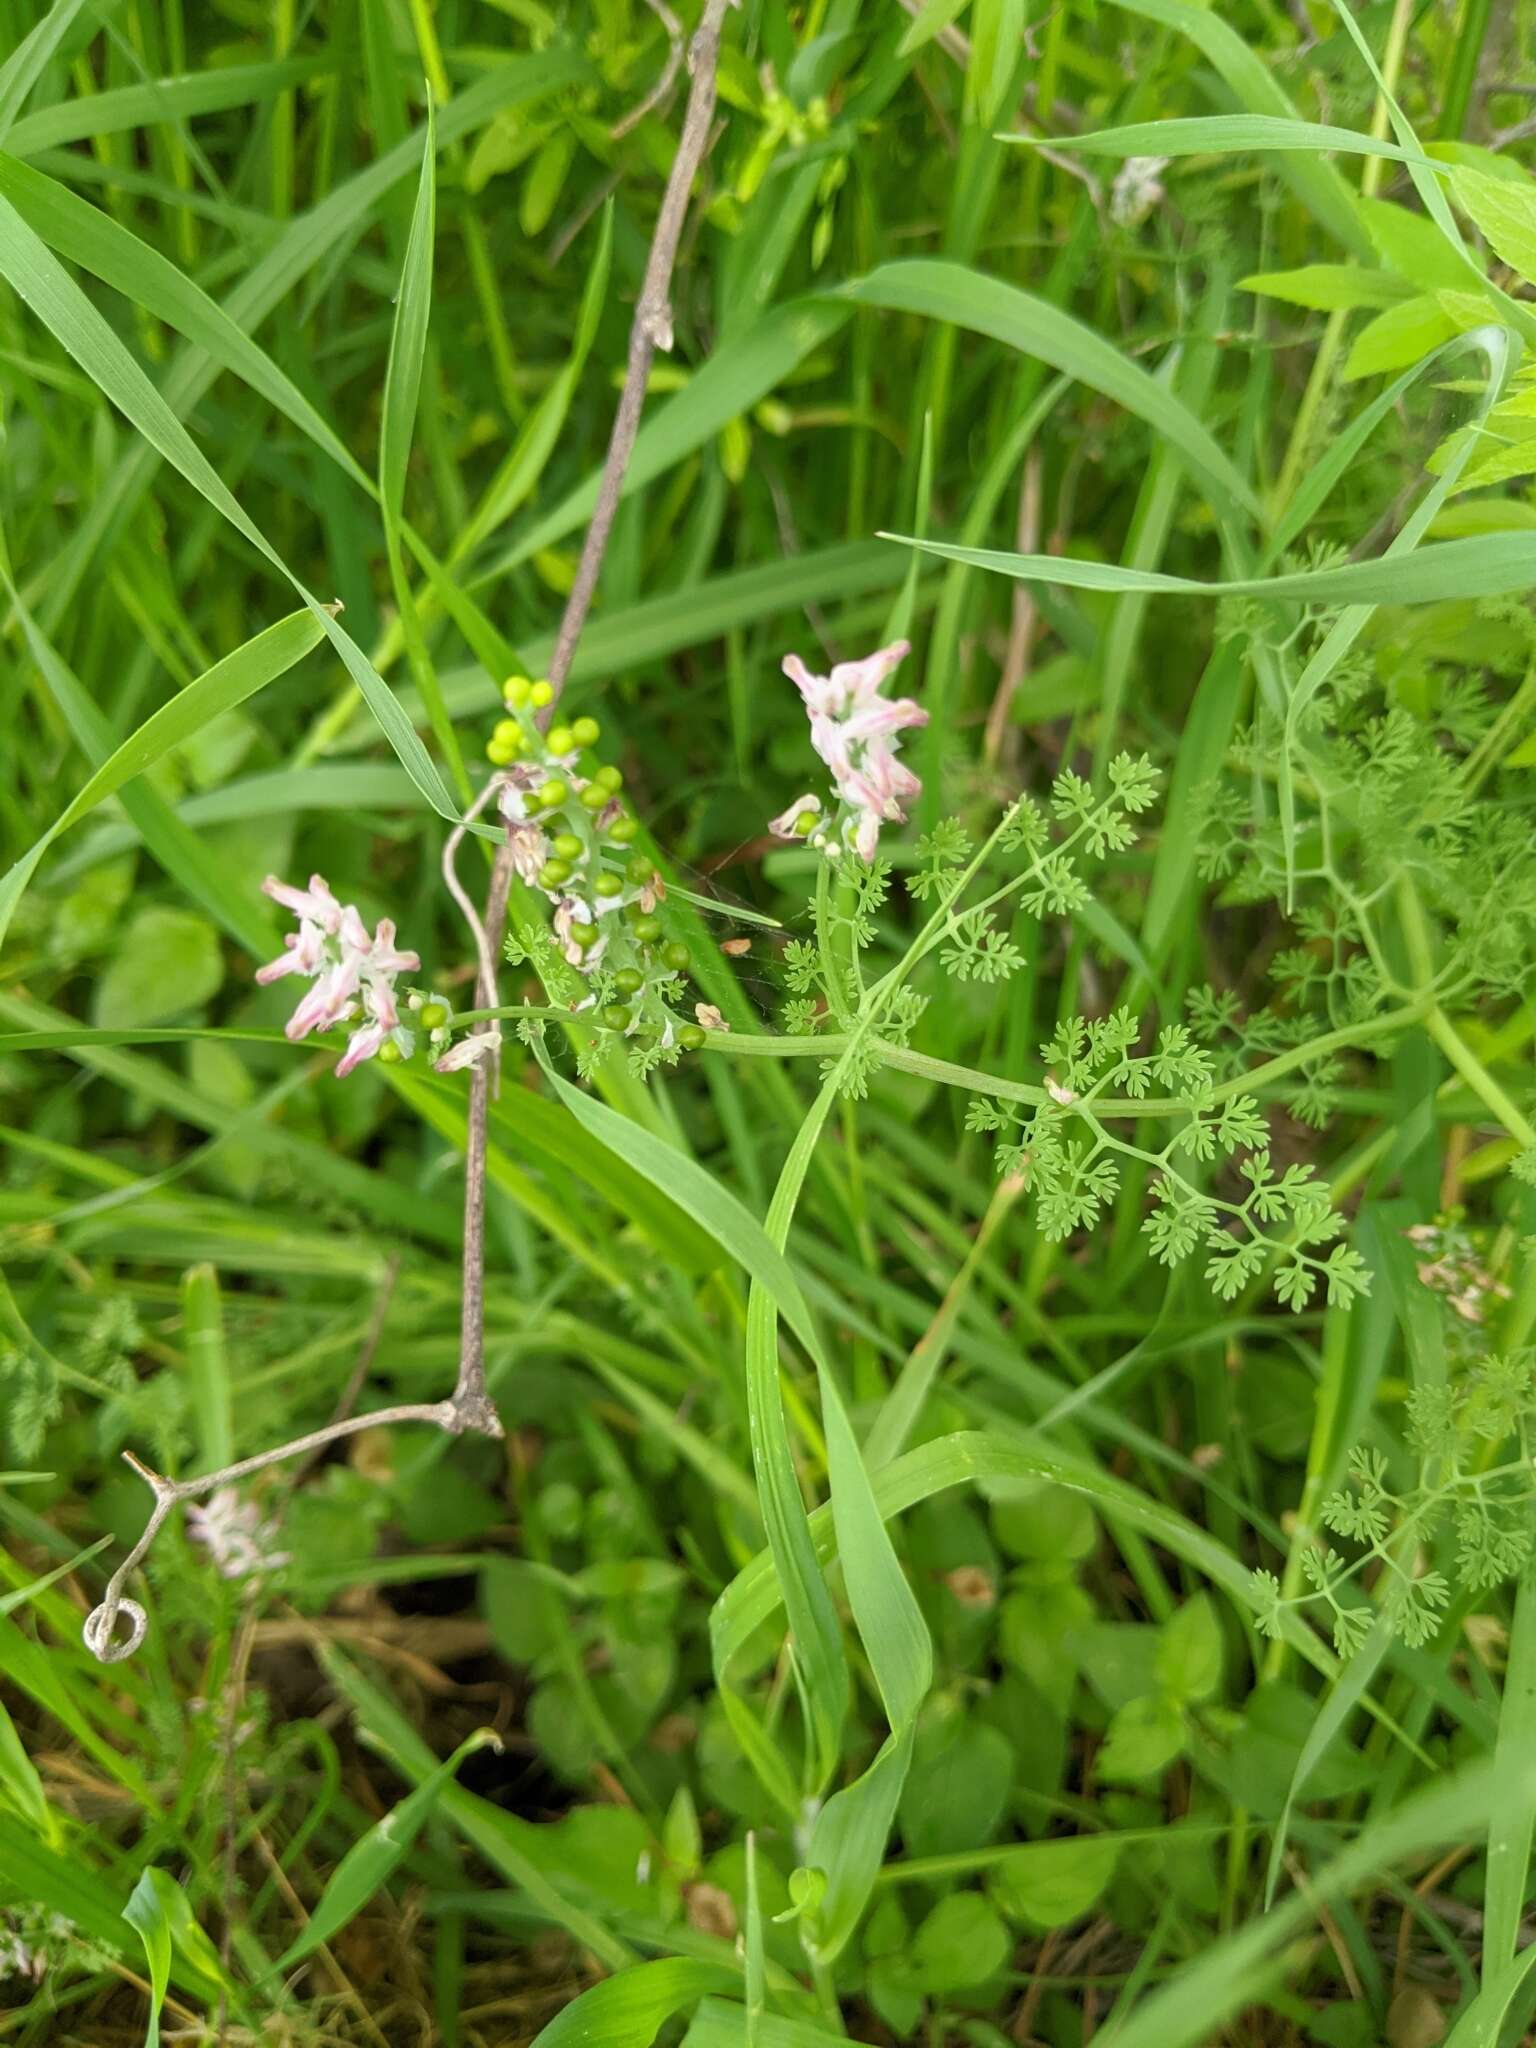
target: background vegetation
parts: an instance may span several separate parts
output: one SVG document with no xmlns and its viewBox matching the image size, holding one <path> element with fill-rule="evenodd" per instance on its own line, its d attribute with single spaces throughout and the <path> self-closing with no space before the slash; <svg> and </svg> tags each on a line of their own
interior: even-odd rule
<svg viewBox="0 0 1536 2048">
<path fill-rule="evenodd" d="M 284 1042 L 285 993 L 252 980 L 281 942 L 261 878 L 316 873 L 422 956 L 421 988 L 469 1009 L 474 949 L 439 875 L 447 823 L 482 777 L 506 677 L 542 675 L 594 495 L 686 82 L 666 6 L 533 0 L 0 0 L 0 581 L 3 585 L 0 1184 L 0 2039 L 26 2044 L 209 2038 L 303 2043 L 818 2042 L 1491 2044 L 1520 2039 L 1536 1986 L 1525 1918 L 1536 1794 L 1532 1414 L 1536 583 L 1529 8 L 1477 0 L 1328 4 L 749 1 L 726 20 L 716 131 L 673 277 L 673 322 L 565 706 L 591 716 L 668 888 L 661 923 L 729 1033 L 640 1077 L 587 1022 L 507 1038 L 490 1127 L 486 1361 L 506 1440 L 369 1429 L 165 1527 L 133 1589 L 150 1623 L 135 1659 L 98 1663 L 80 1632 L 151 1504 L 120 1452 L 192 1478 L 349 1413 L 443 1397 L 458 1367 L 465 1081 L 414 1061 L 331 1076 L 341 1041 Z M 920 795 L 867 870 L 770 837 L 765 821 L 820 776 L 785 652 L 820 671 L 904 634 Z M 569 1005 L 538 944 L 542 898 L 518 895 L 507 1006 Z"/>
</svg>

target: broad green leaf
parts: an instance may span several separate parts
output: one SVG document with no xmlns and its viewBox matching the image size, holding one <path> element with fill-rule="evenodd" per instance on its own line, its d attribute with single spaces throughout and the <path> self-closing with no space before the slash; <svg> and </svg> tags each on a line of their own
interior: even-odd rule
<svg viewBox="0 0 1536 2048">
<path fill-rule="evenodd" d="M 366 1830 L 349 1846 L 332 1872 L 306 1926 L 272 1966 L 274 1973 L 286 1972 L 305 1955 L 332 1939 L 384 1886 L 415 1843 L 416 1838 L 465 1759 L 488 1744 L 501 1745 L 493 1730 L 476 1730 L 389 1813 Z"/>
<path fill-rule="evenodd" d="M 645 1963 L 595 1984 L 567 2005 L 534 2039 L 533 2048 L 647 2048 L 664 2022 L 708 1994 L 734 1989 L 737 1981 L 730 1972 L 717 1965 L 682 1957 L 669 1957 Z"/>
<path fill-rule="evenodd" d="M 1006 1926 L 986 1897 L 977 1891 L 956 1891 L 940 1901 L 916 1930 L 910 1952 L 911 1968 L 924 1989 L 937 1998 L 981 1983 L 1004 1965 L 1014 1945 Z"/>
<path fill-rule="evenodd" d="M 1427 544 L 1407 555 L 1261 578 L 1202 581 L 1063 557 L 1028 556 L 885 536 L 943 559 L 961 561 L 1014 578 L 1099 591 L 1142 590 L 1157 594 L 1213 597 L 1243 595 L 1329 604 L 1424 604 L 1448 599 L 1505 596 L 1536 586 L 1536 537 L 1519 532 Z"/>
<path fill-rule="evenodd" d="M 93 1012 L 97 1024 L 106 1028 L 149 1025 L 199 1008 L 221 987 L 223 967 L 213 926 L 199 915 L 170 906 L 151 904 L 138 913 L 122 934 L 120 944 L 96 987 Z"/>
<path fill-rule="evenodd" d="M 145 1869 L 123 1911 L 123 1916 L 138 1932 L 144 1947 L 150 1981 L 150 2004 L 144 2048 L 159 2048 L 161 2013 L 168 1986 L 171 1955 L 170 1930 L 161 1889 L 175 1884 L 167 1874 L 151 1866 Z"/>
<path fill-rule="evenodd" d="M 1252 274 L 1240 280 L 1240 288 L 1307 308 L 1326 311 L 1390 307 L 1405 297 L 1412 288 L 1388 272 L 1335 264 L 1314 264 L 1287 271 Z"/>
<path fill-rule="evenodd" d="M 1142 1780 L 1162 1772 L 1182 1751 L 1185 1739 L 1184 1715 L 1176 1702 L 1163 1694 L 1150 1694 L 1127 1702 L 1112 1715 L 1104 1742 L 1097 1755 L 1096 1764 L 1100 1776 L 1109 1782 Z"/>
<path fill-rule="evenodd" d="M 1198 117 L 1180 117 L 1122 125 L 1077 135 L 1052 135 L 1049 139 L 1012 133 L 998 138 L 1016 144 L 1118 159 L 1154 154 L 1169 158 L 1254 151 L 1302 153 L 1336 150 L 1398 162 L 1418 161 L 1431 170 L 1437 168 L 1425 154 L 1351 129 L 1305 121 L 1290 115 L 1252 113 Z M 1130 5 L 1132 0 L 1115 0 L 1115 4 Z M 1138 5 L 1134 11 L 1152 11 Z"/>
<path fill-rule="evenodd" d="M 1382 260 L 1418 291 L 1465 289 L 1469 281 L 1469 268 L 1463 255 L 1453 248 L 1431 220 L 1400 205 L 1369 196 L 1359 200 L 1362 215 Z"/>
<path fill-rule="evenodd" d="M 1087 1834 L 1015 1846 L 987 1877 L 987 1889 L 1004 1914 L 1039 1928 L 1063 1927 L 1083 1917 L 1103 1892 L 1116 1867 L 1121 1846 L 1113 1832 L 1099 1835 Z"/>
<path fill-rule="evenodd" d="M 1496 255 L 1527 281 L 1536 281 L 1536 182 L 1527 178 L 1519 183 L 1492 177 L 1480 170 L 1459 167 L 1451 175 L 1451 187 L 1458 203 L 1476 225 Z"/>
<path fill-rule="evenodd" d="M 1400 369 L 1416 363 L 1457 333 L 1456 325 L 1433 295 L 1421 295 L 1387 308 L 1366 325 L 1353 342 L 1343 373 L 1346 381 Z"/>
<path fill-rule="evenodd" d="M 1184 1603 L 1162 1626 L 1157 1650 L 1156 1669 L 1159 1681 L 1175 1699 L 1188 1703 L 1209 1697 L 1220 1685 L 1223 1655 L 1220 1627 L 1210 1596 L 1200 1592 Z"/>
<path fill-rule="evenodd" d="M 838 297 L 889 311 L 917 314 L 982 333 L 1060 369 L 1139 416 L 1176 449 L 1189 471 L 1223 502 L 1257 515 L 1260 507 L 1250 487 L 1204 426 L 1169 389 L 1100 335 L 1054 305 L 1011 284 L 954 262 L 915 259 L 891 263 L 839 289 Z"/>
</svg>

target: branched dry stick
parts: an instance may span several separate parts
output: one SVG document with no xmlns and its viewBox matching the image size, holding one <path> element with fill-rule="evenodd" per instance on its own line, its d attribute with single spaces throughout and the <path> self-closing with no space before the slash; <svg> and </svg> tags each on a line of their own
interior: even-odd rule
<svg viewBox="0 0 1536 2048">
<path fill-rule="evenodd" d="M 183 1481 L 168 1480 L 125 1452 L 125 1459 L 152 1489 L 155 1502 L 145 1529 L 83 1625 L 85 1645 L 103 1662 L 118 1662 L 133 1654 L 148 1632 L 146 1611 L 122 1590 L 175 1506 L 270 1465 L 307 1454 L 364 1429 L 407 1423 L 426 1423 L 455 1435 L 471 1432 L 500 1438 L 504 1432 L 486 1385 L 484 1365 L 485 1194 L 488 1108 L 493 1084 L 492 1062 L 481 1059 L 472 1070 L 467 1134 L 460 1367 L 454 1393 L 443 1402 L 407 1404 L 343 1420 L 220 1470 Z M 630 460 L 655 351 L 672 347 L 671 280 L 694 179 L 708 149 L 716 99 L 716 73 L 722 23 L 731 0 L 708 0 L 688 53 L 691 83 L 681 136 L 660 208 L 631 330 L 625 380 L 617 408 L 595 507 L 548 671 L 556 700 L 565 685 L 593 597 Z M 476 917 L 452 870 L 452 857 L 464 834 L 461 826 L 445 848 L 445 877 L 474 934 L 478 959 L 478 1006 L 496 1007 L 494 962 L 499 954 L 513 869 L 507 845 L 497 848 L 483 920 Z M 127 1638 L 116 1641 L 119 1616 L 129 1623 Z"/>
<path fill-rule="evenodd" d="M 688 53 L 691 84 L 681 135 L 659 212 L 631 328 L 625 379 L 616 412 L 594 509 L 547 673 L 556 701 L 564 689 L 594 595 L 637 433 L 654 354 L 672 345 L 671 282 L 693 182 L 708 148 L 715 107 L 718 53 L 723 19 L 732 0 L 708 0 Z M 473 1068 L 467 1137 L 460 1377 L 455 1399 L 496 1420 L 485 1387 L 483 1361 L 484 1239 L 486 1123 L 491 1081 L 483 1060 Z M 483 923 L 491 960 L 498 955 L 513 868 L 502 851 L 493 870 Z M 495 996 L 485 994 L 485 968 L 482 964 L 480 1007 L 494 1007 Z"/>
</svg>

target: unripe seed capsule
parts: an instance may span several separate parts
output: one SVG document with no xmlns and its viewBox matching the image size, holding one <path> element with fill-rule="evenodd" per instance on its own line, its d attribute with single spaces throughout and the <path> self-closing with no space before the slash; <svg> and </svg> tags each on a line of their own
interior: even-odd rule
<svg viewBox="0 0 1536 2048">
<path fill-rule="evenodd" d="M 596 745 L 601 735 L 601 730 L 598 720 L 589 716 L 582 716 L 573 721 L 571 729 L 576 745 L 581 748 L 588 749 Z"/>
<path fill-rule="evenodd" d="M 595 812 L 604 808 L 610 799 L 611 792 L 599 781 L 593 780 L 580 792 L 580 802 L 587 810 Z"/>
<path fill-rule="evenodd" d="M 537 801 L 542 807 L 552 809 L 562 804 L 568 795 L 567 785 L 560 777 L 551 777 L 542 784 L 536 794 Z"/>
<path fill-rule="evenodd" d="M 619 971 L 614 977 L 614 985 L 622 995 L 629 996 L 637 993 L 644 985 L 644 976 L 635 968 L 626 968 Z"/>
<path fill-rule="evenodd" d="M 515 758 L 515 751 L 510 745 L 494 736 L 486 745 L 486 755 L 493 765 L 500 767 L 510 766 Z"/>
<path fill-rule="evenodd" d="M 508 677 L 503 685 L 502 694 L 505 702 L 512 708 L 520 708 L 528 703 L 530 694 L 531 686 L 527 678 L 519 676 Z"/>
<path fill-rule="evenodd" d="M 600 898 L 612 898 L 623 893 L 624 885 L 622 878 L 610 870 L 597 875 L 592 885 L 595 894 Z"/>
<path fill-rule="evenodd" d="M 706 1039 L 706 1034 L 702 1027 L 695 1025 L 685 1025 L 678 1032 L 678 1042 L 682 1048 L 689 1051 L 694 1051 L 703 1047 Z"/>
<path fill-rule="evenodd" d="M 545 863 L 539 871 L 537 879 L 540 886 L 548 890 L 558 889 L 569 879 L 571 872 L 570 865 L 562 859 L 554 858 Z"/>
<path fill-rule="evenodd" d="M 423 1028 L 430 1032 L 443 1028 L 449 1022 L 449 1012 L 447 1006 L 441 1002 L 429 1001 L 422 1006 L 419 1016 Z"/>
<path fill-rule="evenodd" d="M 819 815 L 809 811 L 802 811 L 795 821 L 793 828 L 795 835 L 803 839 L 809 838 L 821 822 Z"/>
<path fill-rule="evenodd" d="M 607 1027 L 615 1031 L 624 1031 L 631 1022 L 632 1012 L 626 1005 L 615 1003 L 606 1006 L 602 1013 L 602 1020 Z"/>
<path fill-rule="evenodd" d="M 554 691 L 551 683 L 547 679 L 533 682 L 530 688 L 529 702 L 536 709 L 544 709 L 554 701 Z"/>
<path fill-rule="evenodd" d="M 643 944 L 654 944 L 662 935 L 661 921 L 653 915 L 643 915 L 634 921 L 632 929 L 636 940 Z"/>
<path fill-rule="evenodd" d="M 379 1049 L 378 1056 L 381 1064 L 390 1065 L 400 1063 L 404 1057 L 398 1042 L 393 1039 L 386 1039 Z"/>
<path fill-rule="evenodd" d="M 625 873 L 628 880 L 635 886 L 644 886 L 652 880 L 655 871 L 653 861 L 644 853 L 636 853 L 626 862 Z"/>
<path fill-rule="evenodd" d="M 520 750 L 524 738 L 523 729 L 518 719 L 506 718 L 498 721 L 494 728 L 493 737 Z"/>
<path fill-rule="evenodd" d="M 633 842 L 638 835 L 639 829 L 638 822 L 632 817 L 624 815 L 616 819 L 608 828 L 608 836 L 617 845 L 627 845 Z"/>
<path fill-rule="evenodd" d="M 593 780 L 611 794 L 617 792 L 623 785 L 624 778 L 621 770 L 611 764 L 605 764 L 597 769 Z"/>
<path fill-rule="evenodd" d="M 663 960 L 667 967 L 678 973 L 685 971 L 690 963 L 690 954 L 687 945 L 679 941 L 672 941 L 665 946 L 662 953 Z"/>
<path fill-rule="evenodd" d="M 599 936 L 597 925 L 584 921 L 574 921 L 569 928 L 569 936 L 577 946 L 583 949 L 591 946 Z"/>
<path fill-rule="evenodd" d="M 548 747 L 556 755 L 563 756 L 573 751 L 576 744 L 570 727 L 563 725 L 557 725 L 551 728 L 547 736 Z"/>
<path fill-rule="evenodd" d="M 551 842 L 552 853 L 563 860 L 572 861 L 580 859 L 585 849 L 583 841 L 576 834 L 567 832 L 556 835 Z"/>
</svg>

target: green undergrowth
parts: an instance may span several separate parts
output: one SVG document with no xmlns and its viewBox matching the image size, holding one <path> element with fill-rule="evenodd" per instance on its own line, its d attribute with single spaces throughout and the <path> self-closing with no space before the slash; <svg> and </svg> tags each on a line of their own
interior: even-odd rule
<svg viewBox="0 0 1536 2048">
<path fill-rule="evenodd" d="M 0 2041 L 752 2047 L 864 2042 L 1514 2048 L 1536 2007 L 1527 1918 L 1536 1805 L 1536 1007 L 1536 300 L 1529 6 L 1107 0 L 1031 12 L 1014 0 L 751 0 L 727 13 L 715 127 L 592 616 L 558 709 L 541 689 L 591 513 L 687 82 L 668 8 L 637 0 L 0 0 L 0 1577 Z M 459 1368 L 466 1064 L 500 1044 L 487 1126 L 486 1368 L 505 1438 L 371 1426 L 173 1513 L 126 1589 L 147 1620 L 136 1656 L 99 1663 L 81 1632 L 154 1505 L 130 1463 L 191 1480 L 354 1414 L 446 1398 Z M 517 867 L 493 1004 L 441 866 L 448 831 L 496 775 L 457 860 L 477 900 L 506 827 Z"/>
</svg>

